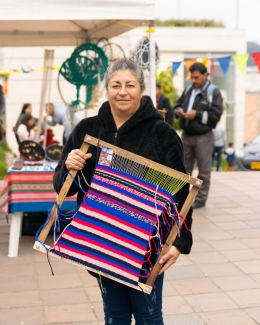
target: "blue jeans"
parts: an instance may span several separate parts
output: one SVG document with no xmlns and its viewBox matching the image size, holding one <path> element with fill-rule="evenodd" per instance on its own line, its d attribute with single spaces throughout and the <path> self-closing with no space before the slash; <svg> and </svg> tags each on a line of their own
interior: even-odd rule
<svg viewBox="0 0 260 325">
<path fill-rule="evenodd" d="M 212 167 L 214 163 L 215 153 L 217 153 L 217 162 L 216 169 L 218 172 L 221 164 L 222 151 L 224 147 L 222 146 L 216 146 L 213 153 L 212 158 Z"/>
<path fill-rule="evenodd" d="M 101 277 L 101 284 L 99 278 L 98 281 L 102 295 L 105 315 L 105 325 L 131 325 L 132 314 L 133 314 L 137 325 L 163 325 L 162 310 L 162 293 L 164 272 L 156 278 L 155 286 L 150 295 L 104 277 Z"/>
</svg>

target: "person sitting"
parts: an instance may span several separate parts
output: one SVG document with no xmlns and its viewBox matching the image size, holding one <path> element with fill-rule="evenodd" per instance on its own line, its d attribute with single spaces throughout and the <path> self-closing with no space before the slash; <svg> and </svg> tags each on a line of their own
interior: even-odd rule
<svg viewBox="0 0 260 325">
<path fill-rule="evenodd" d="M 22 108 L 21 112 L 17 120 L 15 127 L 15 131 L 17 131 L 18 128 L 22 121 L 22 120 L 26 113 L 27 114 L 31 115 L 32 113 L 32 105 L 29 103 L 25 103 Z"/>
<path fill-rule="evenodd" d="M 22 119 L 21 123 L 18 127 L 17 132 L 18 137 L 20 142 L 27 140 L 31 140 L 35 141 L 35 132 L 33 129 L 35 123 L 35 119 L 29 114 L 25 114 Z"/>
</svg>

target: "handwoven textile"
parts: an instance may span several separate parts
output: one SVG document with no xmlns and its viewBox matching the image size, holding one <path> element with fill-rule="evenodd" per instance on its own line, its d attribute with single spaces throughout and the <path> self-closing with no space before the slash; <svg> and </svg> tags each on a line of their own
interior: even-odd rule
<svg viewBox="0 0 260 325">
<path fill-rule="evenodd" d="M 141 270 L 149 248 L 149 241 L 156 228 L 158 227 L 158 220 L 162 213 L 166 208 L 169 201 L 169 197 L 167 192 L 143 180 L 112 168 L 108 166 L 97 165 L 92 181 L 91 186 L 81 206 L 71 222 L 66 228 L 53 246 L 53 252 L 91 268 L 98 272 L 102 272 L 134 285 L 138 284 Z"/>
<path fill-rule="evenodd" d="M 57 194 L 53 188 L 53 179 L 54 171 L 45 171 L 41 170 L 33 171 L 17 171 L 9 170 L 5 178 L 3 186 L 0 195 L 0 206 L 5 213 L 11 213 L 24 211 L 27 212 L 46 211 L 51 208 L 55 199 Z M 63 205 L 63 210 L 70 210 L 76 208 L 75 196 L 67 198 Z"/>
</svg>

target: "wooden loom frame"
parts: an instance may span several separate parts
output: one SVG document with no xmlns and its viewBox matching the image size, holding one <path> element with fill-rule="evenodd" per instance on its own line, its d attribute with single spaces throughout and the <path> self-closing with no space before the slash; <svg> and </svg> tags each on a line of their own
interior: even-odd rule
<svg viewBox="0 0 260 325">
<path fill-rule="evenodd" d="M 127 155 L 129 158 L 138 159 L 138 163 L 143 163 L 143 165 L 162 168 L 165 173 L 174 171 L 176 175 L 180 176 L 182 178 L 187 179 L 187 181 L 192 187 L 184 203 L 180 213 L 185 218 L 202 184 L 202 181 L 196 178 L 192 177 L 168 167 L 162 165 L 140 156 L 110 144 L 88 135 L 86 135 L 80 150 L 86 154 L 91 144 L 92 145 L 101 147 L 107 147 L 116 150 L 117 154 Z M 145 284 L 139 282 L 137 286 L 128 283 L 106 274 L 80 264 L 70 260 L 65 260 L 68 262 L 84 268 L 133 288 L 144 291 L 145 293 L 150 294 L 152 290 L 152 286 L 162 267 L 162 265 L 158 262 L 161 258 L 164 255 L 168 252 L 178 234 L 178 230 L 175 224 L 170 233 L 157 261 L 152 270 L 150 275 Z M 73 182 L 73 178 L 75 178 L 78 170 L 71 170 L 69 171 L 72 176 L 68 175 L 56 199 L 56 203 L 61 207 Z M 56 218 L 57 212 L 57 207 L 55 203 L 52 208 L 49 222 L 46 225 L 39 235 L 39 240 L 44 243 Z M 46 253 L 46 250 L 37 240 L 34 244 L 33 248 L 41 252 Z M 60 259 L 64 259 L 64 258 L 53 253 L 49 252 L 48 254 Z M 181 226 L 184 220 L 180 220 L 180 224 Z M 48 249 L 49 246 L 45 245 Z"/>
</svg>

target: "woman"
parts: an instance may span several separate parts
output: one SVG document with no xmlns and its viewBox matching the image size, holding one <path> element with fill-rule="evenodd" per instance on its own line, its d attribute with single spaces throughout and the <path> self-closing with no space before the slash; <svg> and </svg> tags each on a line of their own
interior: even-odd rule
<svg viewBox="0 0 260 325">
<path fill-rule="evenodd" d="M 22 108 L 21 112 L 16 123 L 15 130 L 17 131 L 18 128 L 21 123 L 22 120 L 25 114 L 27 114 L 31 115 L 32 113 L 32 105 L 29 103 L 25 103 Z"/>
<path fill-rule="evenodd" d="M 35 119 L 29 114 L 24 114 L 21 123 L 18 128 L 17 130 L 17 134 L 20 142 L 27 140 L 31 140 L 35 141 L 35 132 L 33 129 L 33 127 L 35 123 Z"/>
<path fill-rule="evenodd" d="M 88 134 L 129 151 L 185 173 L 183 162 L 183 152 L 181 140 L 171 126 L 164 122 L 162 116 L 154 106 L 149 96 L 142 96 L 145 88 L 143 71 L 132 59 L 120 59 L 110 66 L 106 72 L 105 83 L 108 100 L 101 107 L 97 116 L 84 119 L 74 129 L 65 146 L 58 165 L 55 171 L 54 186 L 58 193 L 61 189 L 63 176 L 68 170 L 73 169 L 81 171 L 78 175 L 81 185 L 87 190 L 86 180 L 90 184 L 96 161 L 96 147 L 91 146 L 87 154 L 83 154 L 79 149 L 83 141 L 85 134 Z M 133 313 L 137 325 L 146 324 L 162 325 L 162 290 L 164 271 L 177 260 L 180 253 L 189 254 L 192 243 L 192 234 L 183 227 L 181 231 L 181 236 L 176 239 L 168 254 L 159 262 L 164 264 L 161 274 L 156 279 L 154 291 L 145 297 L 144 293 L 106 278 L 102 276 L 102 295 L 104 304 L 105 324 L 124 325 L 130 325 Z M 176 194 L 175 199 L 180 209 L 188 194 L 189 189 L 188 184 Z M 78 203 L 82 202 L 84 193 L 78 189 L 77 185 L 73 184 L 70 189 L 68 195 L 74 195 L 78 190 Z M 187 217 L 186 225 L 190 230 L 192 221 L 191 210 Z"/>
</svg>

